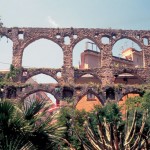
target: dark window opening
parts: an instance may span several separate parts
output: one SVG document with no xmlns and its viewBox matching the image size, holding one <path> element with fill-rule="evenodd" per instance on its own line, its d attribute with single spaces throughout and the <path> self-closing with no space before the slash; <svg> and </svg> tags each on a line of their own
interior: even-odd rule
<svg viewBox="0 0 150 150">
<path fill-rule="evenodd" d="M 90 100 L 93 99 L 91 100 L 95 99 L 95 95 L 91 93 L 87 93 L 87 100 Z"/>
<path fill-rule="evenodd" d="M 128 82 L 128 78 L 126 77 L 124 77 L 123 80 L 125 83 L 126 85 Z"/>
<path fill-rule="evenodd" d="M 11 99 L 12 98 L 16 98 L 16 91 L 17 91 L 15 87 L 8 87 L 6 90 L 6 98 Z"/>
<path fill-rule="evenodd" d="M 73 96 L 73 90 L 70 89 L 65 87 L 63 90 L 63 99 L 68 98 L 72 98 Z"/>
<path fill-rule="evenodd" d="M 106 99 L 111 100 L 115 100 L 115 93 L 114 89 L 110 88 L 106 89 Z"/>
<path fill-rule="evenodd" d="M 7 33 L 11 33 L 13 31 L 9 29 L 7 32 Z"/>
</svg>

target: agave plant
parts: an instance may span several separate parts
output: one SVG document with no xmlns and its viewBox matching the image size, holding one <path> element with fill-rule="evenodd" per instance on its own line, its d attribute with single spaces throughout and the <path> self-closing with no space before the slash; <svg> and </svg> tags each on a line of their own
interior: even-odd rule
<svg viewBox="0 0 150 150">
<path fill-rule="evenodd" d="M 119 132 L 118 127 L 116 124 L 109 123 L 105 120 L 107 119 L 105 117 L 102 123 L 99 119 L 99 122 L 97 126 L 97 132 L 94 131 L 92 125 L 91 121 L 89 118 L 85 123 L 85 130 L 87 138 L 89 141 L 90 145 L 84 142 L 84 141 L 80 136 L 78 132 L 77 134 L 79 139 L 82 143 L 85 150 L 132 150 L 143 149 L 148 150 L 149 147 L 148 142 L 148 137 L 146 137 L 143 133 L 144 128 L 147 116 L 147 112 L 144 112 L 140 129 L 137 132 L 137 128 L 136 124 L 138 119 L 137 117 L 137 113 L 135 110 L 131 125 L 129 122 L 129 117 L 127 112 L 125 124 L 123 132 Z"/>
<path fill-rule="evenodd" d="M 13 103 L 9 101 L 11 100 L 4 100 L 0 102 L 0 149 L 5 150 L 10 149 L 8 150 L 23 149 L 55 149 L 52 147 L 56 146 L 55 147 L 59 146 L 59 142 L 62 141 L 61 135 L 63 134 L 64 127 L 59 126 L 57 123 L 56 119 L 57 115 L 53 115 L 47 114 L 48 110 L 50 107 L 45 100 L 32 100 L 28 102 L 30 103 L 24 102 L 23 104 Z"/>
</svg>

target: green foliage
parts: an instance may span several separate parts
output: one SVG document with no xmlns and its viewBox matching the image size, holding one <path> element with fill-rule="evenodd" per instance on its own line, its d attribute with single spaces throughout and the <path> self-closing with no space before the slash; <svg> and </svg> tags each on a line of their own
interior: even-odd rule
<svg viewBox="0 0 150 150">
<path fill-rule="evenodd" d="M 84 111 L 80 111 L 73 109 L 75 108 L 69 107 L 64 107 L 60 110 L 60 114 L 58 120 L 59 124 L 63 125 L 61 126 L 66 126 L 66 130 L 64 134 L 64 138 L 67 139 L 70 144 L 77 149 L 77 150 L 82 148 L 82 144 L 80 143 L 78 138 L 76 132 L 79 132 L 81 137 L 84 138 L 85 138 L 84 128 L 83 125 L 86 117 L 84 117 L 88 114 Z M 65 147 L 68 145 L 63 145 L 61 146 Z"/>
<path fill-rule="evenodd" d="M 96 106 L 94 111 L 92 112 L 94 113 L 91 113 L 90 117 L 94 118 L 92 117 L 96 118 L 102 122 L 104 121 L 104 118 L 106 118 L 106 121 L 110 123 L 114 123 L 118 122 L 122 120 L 122 115 L 120 111 L 120 109 L 117 104 L 113 103 L 108 103 L 104 106 Z"/>
<path fill-rule="evenodd" d="M 149 135 L 145 133 L 149 131 L 149 127 L 145 125 L 148 118 L 147 114 L 148 113 L 144 111 L 140 113 L 136 111 L 132 115 L 130 111 L 124 121 L 121 116 L 120 109 L 117 104 L 113 103 L 107 103 L 104 107 L 98 106 L 96 106 L 94 111 L 90 113 L 80 112 L 73 110 L 72 108 L 66 107 L 62 109 L 60 114 L 61 114 L 59 121 L 65 125 L 66 125 L 66 132 L 64 136 L 76 149 L 82 149 L 89 150 L 98 149 L 96 150 L 103 149 L 112 149 L 117 150 L 121 149 L 123 150 L 133 148 L 133 149 L 137 148 L 148 147 L 148 139 Z M 62 146 L 65 147 L 65 145 Z"/>
<path fill-rule="evenodd" d="M 144 110 L 148 109 L 150 114 L 150 91 L 148 91 L 144 94 L 142 104 L 142 107 Z"/>
<path fill-rule="evenodd" d="M 47 105 L 45 100 L 38 101 L 36 100 L 31 100 L 29 103 L 25 102 L 22 104 L 15 104 L 8 100 L 4 100 L 0 102 L 0 149 L 5 150 L 9 149 L 12 150 L 17 149 L 15 150 L 28 149 L 40 149 L 38 150 L 45 149 L 43 150 L 53 149 L 59 146 L 59 143 L 62 139 L 62 135 L 64 131 L 64 127 L 61 126 L 57 124 L 56 119 L 56 115 L 47 115 L 46 113 L 50 106 Z"/>
<path fill-rule="evenodd" d="M 132 98 L 128 98 L 125 104 L 125 105 L 130 112 L 133 112 L 136 108 L 137 111 L 142 112 L 148 110 L 149 117 L 150 115 L 150 91 L 146 91 L 142 97 L 137 96 Z"/>
<path fill-rule="evenodd" d="M 143 134 L 146 136 L 150 137 L 150 91 L 146 91 L 142 97 L 136 97 L 127 99 L 127 100 L 125 104 L 129 111 L 130 116 L 129 121 L 130 123 L 133 116 L 135 109 L 137 110 L 137 119 L 138 117 L 137 124 L 137 130 L 139 130 L 141 126 L 142 116 L 145 111 L 148 111 L 148 115 L 147 120 L 146 120 L 144 129 Z"/>
<path fill-rule="evenodd" d="M 129 109 L 136 109 L 134 108 L 139 109 L 137 108 L 145 109 L 149 109 L 150 107 L 150 91 L 145 91 L 144 95 L 141 97 L 137 96 L 132 98 L 128 98 L 125 104 L 128 108 Z"/>
<path fill-rule="evenodd" d="M 129 118 L 128 114 L 127 116 L 124 122 L 125 122 L 125 125 L 122 126 L 122 121 L 121 123 L 119 120 L 119 122 L 115 119 L 114 118 L 113 122 L 105 118 L 104 117 L 102 121 L 100 120 L 99 119 L 99 115 L 97 115 L 97 120 L 99 120 L 97 124 L 96 125 L 97 127 L 95 131 L 95 124 L 93 124 L 91 118 L 88 118 L 85 123 L 85 130 L 86 136 L 89 141 L 90 145 L 83 141 L 85 140 L 83 139 L 79 136 L 80 141 L 83 143 L 83 146 L 85 150 L 93 150 L 110 149 L 117 150 L 138 149 L 148 149 L 149 145 L 148 144 L 148 137 L 150 137 L 143 134 L 143 133 L 147 116 L 147 112 L 144 112 L 142 115 L 141 125 L 139 128 L 137 125 L 138 118 L 136 110 L 133 115 L 131 123 L 129 123 Z M 118 129 L 121 124 L 122 128 L 122 130 Z"/>
<path fill-rule="evenodd" d="M 131 97 L 126 100 L 125 104 L 128 110 L 135 110 L 136 109 L 140 110 L 141 109 L 141 105 L 143 101 L 142 97 L 136 96 L 132 98 Z"/>
<path fill-rule="evenodd" d="M 119 107 L 116 104 L 112 103 L 107 103 L 104 107 L 98 106 L 96 106 L 93 112 L 88 113 L 84 111 L 78 111 L 71 107 L 64 107 L 60 110 L 59 123 L 65 126 L 66 126 L 66 131 L 64 135 L 64 138 L 68 140 L 69 143 L 73 145 L 76 149 L 83 149 L 83 143 L 89 146 L 90 147 L 91 145 L 86 136 L 86 132 L 84 126 L 84 124 L 87 119 L 90 121 L 91 125 L 90 127 L 91 127 L 96 135 L 98 135 L 97 128 L 97 123 L 98 125 L 99 121 L 104 122 L 105 118 L 109 123 L 113 123 L 112 124 L 117 122 L 117 125 L 120 121 L 121 126 L 118 126 L 119 130 L 123 130 L 121 128 L 122 125 L 123 123 L 121 124 L 122 118 Z M 65 145 L 62 146 L 65 147 Z"/>
<path fill-rule="evenodd" d="M 10 67 L 10 71 L 7 75 L 6 73 L 6 80 L 12 80 L 17 77 L 17 75 L 21 72 L 21 68 L 15 68 L 11 63 Z"/>
</svg>

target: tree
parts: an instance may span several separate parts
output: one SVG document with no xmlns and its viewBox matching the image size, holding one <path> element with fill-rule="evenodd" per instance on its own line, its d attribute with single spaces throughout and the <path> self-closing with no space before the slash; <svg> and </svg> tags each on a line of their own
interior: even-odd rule
<svg viewBox="0 0 150 150">
<path fill-rule="evenodd" d="M 65 126 L 66 126 L 66 131 L 64 137 L 66 139 L 70 142 L 70 144 L 77 149 L 81 150 L 85 148 L 83 146 L 87 145 L 87 147 L 90 146 L 92 146 L 86 135 L 86 131 L 84 127 L 84 123 L 86 120 L 86 118 L 91 118 L 88 120 L 91 120 L 91 127 L 96 135 L 98 135 L 97 129 L 97 125 L 99 121 L 98 119 L 103 120 L 103 122 L 104 122 L 103 118 L 105 117 L 107 121 L 111 123 L 112 124 L 117 122 L 117 123 L 122 121 L 122 117 L 118 107 L 116 104 L 108 103 L 104 107 L 100 106 L 95 106 L 95 108 L 93 111 L 93 112 L 88 113 L 83 110 L 84 111 L 79 111 L 74 109 L 76 108 L 68 107 L 63 107 L 60 111 L 60 113 L 59 122 Z M 120 131 L 122 123 L 119 127 Z M 63 145 L 64 147 L 66 146 L 64 145 Z"/>
<path fill-rule="evenodd" d="M 61 125 L 66 127 L 66 128 L 63 138 L 68 140 L 67 141 L 73 146 L 71 147 L 73 147 L 78 150 L 81 150 L 82 148 L 82 142 L 81 144 L 77 136 L 76 132 L 79 132 L 81 137 L 84 139 L 85 137 L 84 129 L 83 125 L 85 120 L 85 116 L 87 116 L 87 114 L 84 110 L 82 111 L 74 110 L 76 109 L 68 106 L 66 107 L 61 108 L 60 113 L 58 120 L 59 124 L 61 124 Z M 68 145 L 64 144 L 61 146 L 65 147 Z"/>
<path fill-rule="evenodd" d="M 50 107 L 45 100 L 31 100 L 29 104 L 25 102 L 22 104 L 18 104 L 13 103 L 9 100 L 4 100 L 0 102 L 0 149 L 5 150 L 9 149 L 9 150 L 13 149 L 11 150 L 17 149 L 17 150 L 26 148 L 29 149 L 41 149 L 45 150 L 52 149 L 59 146 L 59 142 L 63 140 L 62 139 L 61 135 L 63 134 L 64 128 L 64 127 L 58 125 L 56 121 L 55 122 L 56 119 L 54 115 L 46 115 L 47 111 Z"/>
<path fill-rule="evenodd" d="M 126 108 L 128 108 L 128 111 L 131 117 L 129 119 L 130 123 L 131 121 L 132 116 L 133 118 L 134 112 L 136 109 L 137 111 L 137 118 L 138 116 L 137 125 L 137 129 L 139 130 L 141 126 L 142 116 L 142 114 L 146 111 L 148 111 L 148 116 L 146 120 L 145 125 L 143 132 L 143 136 L 150 141 L 150 91 L 148 90 L 146 91 L 145 91 L 144 95 L 140 97 L 136 97 L 127 99 L 127 100 L 125 104 Z"/>
<path fill-rule="evenodd" d="M 127 112 L 126 118 L 124 122 L 126 124 L 122 124 L 122 120 L 119 116 L 120 116 L 118 112 L 119 108 L 117 108 L 116 104 L 106 104 L 106 106 L 104 106 L 100 112 L 104 113 L 102 115 L 98 112 L 95 114 L 97 122 L 98 123 L 94 124 L 93 123 L 93 119 L 91 118 L 87 118 L 84 125 L 85 126 L 85 130 L 86 136 L 89 141 L 90 145 L 85 142 L 82 138 L 78 132 L 78 137 L 80 141 L 83 145 L 85 150 L 119 150 L 124 150 L 131 149 L 129 150 L 142 149 L 148 149 L 149 145 L 148 144 L 148 137 L 145 137 L 143 134 L 144 129 L 147 117 L 147 112 L 143 112 L 142 119 L 140 128 L 137 127 L 138 116 L 137 115 L 137 111 L 134 112 L 134 115 L 131 122 L 129 122 L 129 116 Z M 112 112 L 112 114 L 113 118 L 110 118 L 110 112 Z M 118 116 L 118 118 L 114 117 Z M 95 127 L 96 124 L 96 128 Z"/>
<path fill-rule="evenodd" d="M 143 94 L 142 103 L 142 107 L 144 110 L 148 109 L 149 111 L 149 115 L 150 113 L 150 91 L 146 91 L 144 95 Z"/>
<path fill-rule="evenodd" d="M 128 98 L 125 103 L 125 106 L 128 108 L 126 109 L 132 110 L 136 109 L 141 110 L 147 110 L 147 108 L 150 112 L 149 108 L 150 110 L 150 91 L 145 91 L 144 95 L 140 97 L 141 96 L 137 96 L 132 98 Z"/>
</svg>

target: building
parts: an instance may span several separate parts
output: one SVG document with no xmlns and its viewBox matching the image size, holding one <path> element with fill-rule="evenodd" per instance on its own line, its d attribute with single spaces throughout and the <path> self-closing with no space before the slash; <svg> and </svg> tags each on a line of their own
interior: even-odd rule
<svg viewBox="0 0 150 150">
<path fill-rule="evenodd" d="M 124 50 L 123 49 L 121 57 L 112 56 L 112 66 L 115 67 L 134 67 L 136 68 L 143 67 L 143 55 L 141 51 L 137 51 L 137 50 L 133 48 L 129 48 Z M 97 51 L 91 50 L 86 46 L 87 49 L 82 52 L 81 55 L 81 62 L 79 68 L 80 69 L 88 69 L 97 68 L 101 67 L 101 53 Z M 94 94 L 89 93 L 83 97 L 82 98 L 77 104 L 76 107 L 79 110 L 85 109 L 87 111 L 91 111 L 94 107 L 94 105 L 101 105 L 100 101 L 99 100 Z M 122 73 L 124 74 L 116 75 L 116 78 L 114 79 L 116 84 L 126 84 L 130 83 L 130 85 L 133 84 L 138 84 L 143 83 L 137 77 L 131 74 L 127 73 Z M 98 79 L 95 77 L 89 74 L 87 74 L 79 78 L 79 79 L 76 83 L 80 84 L 84 84 L 86 83 L 90 84 L 91 83 L 95 84 L 99 83 Z M 139 95 L 140 94 L 129 94 L 122 98 L 122 100 L 120 100 L 119 104 L 122 105 L 128 97 L 131 97 Z M 111 99 L 115 99 L 115 97 L 113 95 L 113 90 L 110 94 L 111 96 L 112 94 Z"/>
<path fill-rule="evenodd" d="M 137 50 L 133 48 L 129 48 L 124 50 L 123 49 L 121 56 L 121 57 L 112 56 L 112 66 L 117 67 L 125 66 L 128 67 L 143 67 L 143 55 L 141 51 L 137 51 Z M 79 67 L 81 69 L 85 69 L 96 68 L 101 67 L 101 54 L 100 52 L 88 49 L 85 49 L 87 50 L 83 50 L 85 51 L 81 53 L 81 63 Z"/>
</svg>

